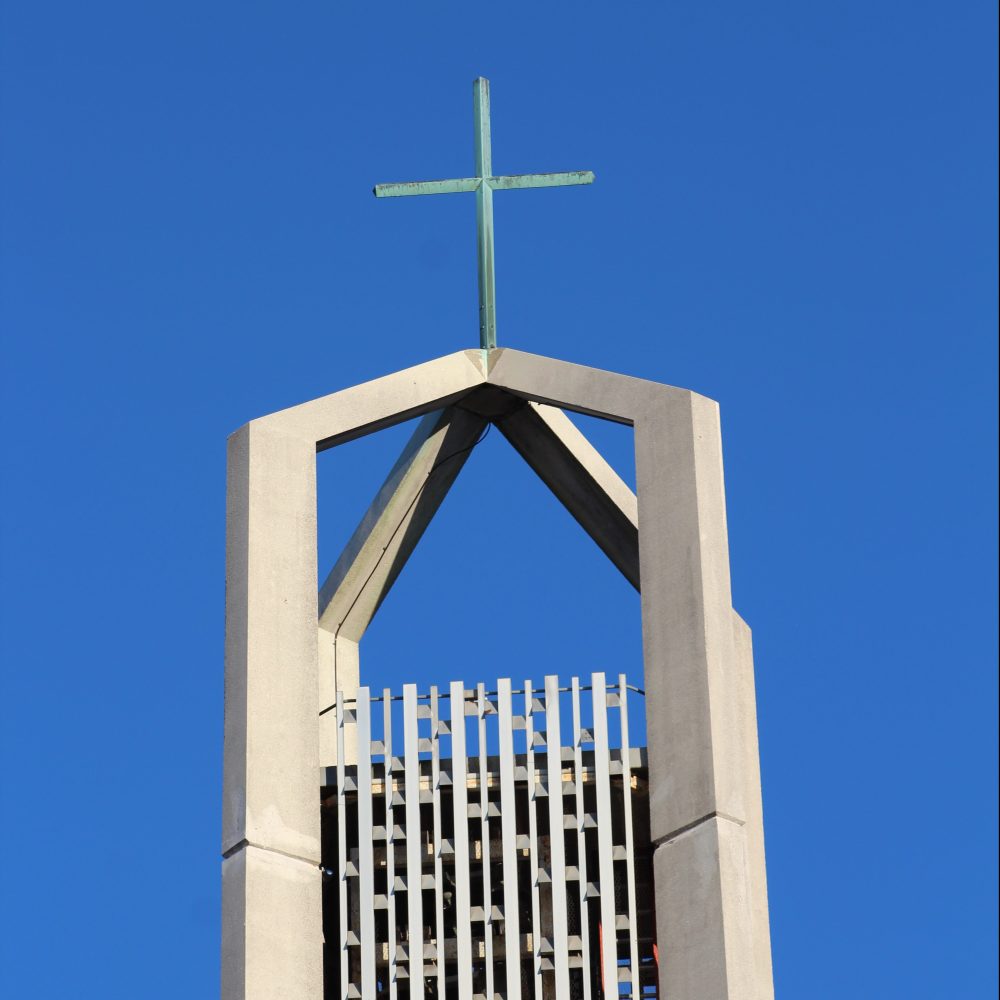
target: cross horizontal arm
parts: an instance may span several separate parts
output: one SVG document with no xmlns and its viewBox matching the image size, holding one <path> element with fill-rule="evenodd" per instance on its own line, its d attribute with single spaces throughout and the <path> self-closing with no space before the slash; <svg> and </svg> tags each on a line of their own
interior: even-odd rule
<svg viewBox="0 0 1000 1000">
<path fill-rule="evenodd" d="M 381 184 L 377 185 L 373 188 L 374 195 L 379 198 L 419 195 L 427 195 L 449 193 L 474 192 L 482 182 L 482 178 L 469 178 Z"/>
<path fill-rule="evenodd" d="M 485 182 L 494 190 L 506 190 L 590 184 L 596 179 L 592 171 L 567 172 L 496 176 L 486 177 Z M 378 198 L 451 193 L 474 192 L 485 179 L 473 177 L 469 178 L 381 184 L 374 186 L 373 192 Z"/>
<path fill-rule="evenodd" d="M 596 179 L 593 171 L 575 171 L 571 172 L 494 176 L 486 179 L 491 188 L 495 190 L 505 190 L 590 184 Z"/>
</svg>

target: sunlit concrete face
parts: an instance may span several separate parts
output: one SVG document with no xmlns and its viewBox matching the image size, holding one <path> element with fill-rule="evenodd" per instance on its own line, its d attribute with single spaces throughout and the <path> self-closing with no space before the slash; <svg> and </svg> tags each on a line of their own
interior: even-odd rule
<svg viewBox="0 0 1000 1000">
<path fill-rule="evenodd" d="M 358 683 L 357 640 L 368 622 L 336 615 L 339 589 L 362 577 L 351 569 L 406 517 L 406 543 L 396 551 L 377 594 L 360 595 L 365 614 L 373 614 L 437 506 L 430 501 L 418 517 L 403 503 L 409 469 L 433 462 L 442 434 L 469 435 L 480 421 L 495 420 L 525 457 L 547 451 L 548 484 L 641 593 L 648 744 L 650 833 L 655 852 L 658 945 L 661 952 L 660 995 L 673 1000 L 707 997 L 764 998 L 772 995 L 749 632 L 732 610 L 718 409 L 714 402 L 689 391 L 503 349 L 462 352 L 250 422 L 230 438 L 227 549 L 226 730 L 223 850 L 227 859 L 223 992 L 225 999 L 289 996 L 310 1000 L 322 998 L 319 783 L 322 708 L 330 705 L 329 663 L 335 663 L 335 688 Z M 372 516 L 317 605 L 315 451 L 420 415 L 455 408 L 442 431 L 439 417 L 424 422 L 428 430 L 373 505 Z M 558 420 L 514 415 L 525 401 L 580 412 L 634 426 L 638 497 L 633 497 Z M 294 869 L 268 868 L 268 879 L 307 880 L 309 891 L 255 892 L 247 851 L 272 853 L 299 863 Z M 282 898 L 281 925 L 269 930 L 268 899 Z M 321 742 L 326 756 L 337 752 L 328 735 Z M 278 982 L 289 984 L 285 994 L 272 992 Z M 437 485 L 437 503 L 451 483 Z"/>
</svg>

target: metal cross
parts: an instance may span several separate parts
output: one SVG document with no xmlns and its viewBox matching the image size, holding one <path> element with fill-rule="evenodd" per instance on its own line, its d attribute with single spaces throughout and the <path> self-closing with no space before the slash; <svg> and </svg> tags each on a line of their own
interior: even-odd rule
<svg viewBox="0 0 1000 1000">
<path fill-rule="evenodd" d="M 384 184 L 376 185 L 373 190 L 377 198 L 464 192 L 475 192 L 477 204 L 479 310 L 481 348 L 489 350 L 496 347 L 495 287 L 493 222 L 493 191 L 500 190 L 590 184 L 595 180 L 592 171 L 496 176 L 492 174 L 489 100 L 489 82 L 482 77 L 474 81 L 475 164 L 476 176 L 468 178 Z"/>
</svg>

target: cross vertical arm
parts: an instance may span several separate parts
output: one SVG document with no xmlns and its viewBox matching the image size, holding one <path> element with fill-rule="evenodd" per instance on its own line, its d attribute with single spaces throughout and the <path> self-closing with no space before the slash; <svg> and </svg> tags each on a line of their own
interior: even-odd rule
<svg viewBox="0 0 1000 1000">
<path fill-rule="evenodd" d="M 492 176 L 492 160 L 489 83 L 485 78 L 479 77 L 473 83 L 474 92 L 475 164 L 477 177 L 482 178 Z"/>
<path fill-rule="evenodd" d="M 495 281 L 493 221 L 493 192 L 489 183 L 481 183 L 476 190 L 477 210 L 477 240 L 480 336 L 480 348 L 487 351 L 496 347 Z M 474 81 L 475 159 L 477 177 L 488 178 L 492 173 L 489 85 L 487 80 L 480 77 Z"/>
</svg>

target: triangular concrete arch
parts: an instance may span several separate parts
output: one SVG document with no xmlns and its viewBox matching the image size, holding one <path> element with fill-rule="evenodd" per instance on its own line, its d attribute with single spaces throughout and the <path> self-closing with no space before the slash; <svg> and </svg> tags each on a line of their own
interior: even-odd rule
<svg viewBox="0 0 1000 1000">
<path fill-rule="evenodd" d="M 477 389 L 457 403 L 423 417 L 323 584 L 319 596 L 319 626 L 338 637 L 359 642 L 488 425 L 494 424 L 630 582 L 639 590 L 638 515 L 636 495 L 559 408 L 522 399 L 504 390 Z"/>
</svg>

